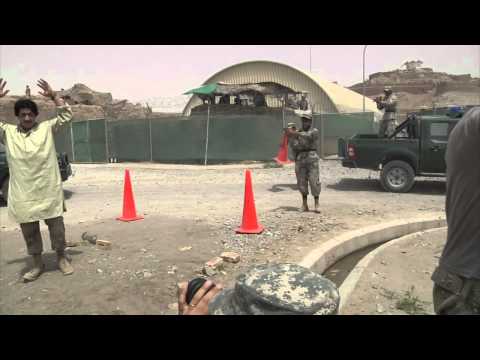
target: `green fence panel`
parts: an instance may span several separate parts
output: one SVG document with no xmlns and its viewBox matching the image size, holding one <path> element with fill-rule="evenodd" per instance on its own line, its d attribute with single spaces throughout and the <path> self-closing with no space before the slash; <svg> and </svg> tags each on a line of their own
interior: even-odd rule
<svg viewBox="0 0 480 360">
<path fill-rule="evenodd" d="M 136 119 L 111 121 L 99 120 L 73 122 L 73 132 L 74 156 L 69 156 L 77 162 L 103 162 L 115 157 L 118 161 L 145 161 L 199 163 L 204 162 L 207 128 L 207 112 L 186 117 L 177 116 L 147 119 Z M 293 113 L 286 112 L 284 119 L 281 111 L 273 112 L 260 112 L 248 114 L 220 113 L 210 113 L 209 125 L 208 163 L 214 163 L 245 160 L 262 161 L 271 160 L 277 153 L 283 137 L 282 127 L 289 122 L 295 122 L 301 129 L 301 119 Z M 319 137 L 325 141 L 318 144 L 319 151 L 323 151 L 323 155 L 337 154 L 337 144 L 338 138 L 350 137 L 358 133 L 374 133 L 373 113 L 355 113 L 353 114 L 314 114 L 312 125 L 324 133 Z M 68 135 L 69 127 L 64 127 L 55 139 L 59 151 L 71 155 L 71 141 Z"/>
<path fill-rule="evenodd" d="M 73 157 L 73 161 L 78 162 L 83 162 L 88 163 L 92 162 L 90 151 L 88 131 L 88 121 L 78 121 L 72 123 L 73 133 L 74 152 Z"/>
<path fill-rule="evenodd" d="M 324 126 L 325 136 L 335 136 L 342 137 L 351 136 L 358 133 L 373 133 L 373 113 L 351 113 L 347 114 L 325 114 L 320 116 L 324 118 Z"/>
<path fill-rule="evenodd" d="M 315 126 L 320 130 L 324 129 L 320 137 L 323 141 L 323 146 L 320 146 L 319 150 L 322 154 L 324 156 L 334 155 L 338 153 L 338 138 L 348 138 L 358 133 L 367 134 L 375 133 L 374 115 L 372 111 L 363 113 L 347 113 L 325 114 L 314 114 L 314 118 Z"/>
<path fill-rule="evenodd" d="M 54 134 L 54 138 L 56 150 L 59 153 L 66 153 L 70 161 L 73 160 L 71 132 L 71 123 L 59 128 Z"/>
<path fill-rule="evenodd" d="M 259 161 L 270 160 L 277 154 L 283 135 L 282 129 L 283 125 L 281 116 L 256 115 L 258 116 L 213 116 L 210 122 L 208 159 L 214 162 L 219 162 L 249 160 Z"/>
<path fill-rule="evenodd" d="M 117 158 L 118 161 L 150 161 L 150 144 L 149 123 L 149 119 L 139 119 L 137 120 L 121 120 L 108 122 L 109 140 L 109 157 Z"/>
<path fill-rule="evenodd" d="M 107 162 L 106 142 L 105 119 L 101 119 L 99 120 L 93 120 L 89 121 L 89 143 L 90 149 L 91 161 L 95 163 Z"/>
<path fill-rule="evenodd" d="M 197 163 L 203 160 L 205 146 L 206 124 L 206 116 L 194 116 L 187 118 L 182 118 L 178 117 L 155 119 L 151 120 L 152 153 L 153 161 L 164 162 L 176 162 Z"/>
</svg>

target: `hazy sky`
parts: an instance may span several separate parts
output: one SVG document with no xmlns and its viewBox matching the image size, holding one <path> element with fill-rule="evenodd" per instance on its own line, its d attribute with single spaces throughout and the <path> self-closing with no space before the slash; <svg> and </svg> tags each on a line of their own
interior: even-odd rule
<svg viewBox="0 0 480 360">
<path fill-rule="evenodd" d="M 280 62 L 307 70 L 309 69 L 309 47 L 296 45 L 287 46 L 233 45 L 199 45 L 105 46 L 101 45 L 89 46 L 12 46 L 2 45 L 0 49 L 0 77 L 4 77 L 8 82 L 8 86 L 12 94 L 23 94 L 27 83 L 36 94 L 36 79 L 43 78 L 49 82 L 57 89 L 70 87 L 75 83 L 83 83 L 96 91 L 111 92 L 114 98 L 135 101 L 158 96 L 167 97 L 180 95 L 187 90 L 198 86 L 217 71 L 239 62 L 251 60 L 268 60 Z M 425 67 L 431 67 L 436 71 L 458 74 L 469 73 L 478 78 L 480 69 L 480 46 L 382 45 L 371 45 L 367 48 L 366 59 L 366 74 L 397 69 L 407 60 L 422 60 Z M 340 85 L 349 86 L 362 80 L 362 57 L 363 45 L 314 45 L 312 49 L 312 71 L 331 81 L 338 81 Z"/>
</svg>

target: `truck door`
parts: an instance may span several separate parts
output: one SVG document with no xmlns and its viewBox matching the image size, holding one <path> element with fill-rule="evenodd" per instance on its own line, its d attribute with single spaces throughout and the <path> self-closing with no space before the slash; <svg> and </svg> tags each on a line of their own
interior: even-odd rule
<svg viewBox="0 0 480 360">
<path fill-rule="evenodd" d="M 436 121 L 425 121 L 423 124 L 422 135 L 422 147 L 420 165 L 421 163 L 420 171 L 426 173 L 445 173 L 446 169 L 445 158 L 446 149 L 448 141 L 448 135 L 453 128 L 456 122 L 440 121 Z"/>
</svg>

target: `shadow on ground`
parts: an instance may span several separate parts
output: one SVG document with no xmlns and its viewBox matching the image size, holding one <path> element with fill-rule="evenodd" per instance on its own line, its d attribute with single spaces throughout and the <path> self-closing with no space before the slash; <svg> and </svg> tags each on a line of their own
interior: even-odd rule
<svg viewBox="0 0 480 360">
<path fill-rule="evenodd" d="M 341 179 L 337 184 L 327 185 L 327 188 L 339 191 L 368 191 L 385 192 L 380 183 L 378 179 Z M 432 195 L 438 194 L 439 195 L 445 194 L 446 190 L 446 181 L 435 181 L 427 180 L 425 181 L 416 181 L 414 186 L 409 193 L 417 194 Z"/>
<path fill-rule="evenodd" d="M 300 208 L 299 207 L 287 206 L 282 206 L 277 208 L 276 208 L 271 211 L 273 212 L 280 211 L 295 212 L 299 212 L 300 210 Z"/>
<path fill-rule="evenodd" d="M 69 199 L 73 196 L 74 192 L 73 192 L 69 190 L 64 190 L 64 198 L 68 200 Z"/>
<path fill-rule="evenodd" d="M 43 261 L 45 265 L 45 272 L 58 271 L 56 253 L 54 252 L 42 253 Z M 23 263 L 25 264 L 24 268 L 20 272 L 19 279 L 22 279 L 23 275 L 31 269 L 33 264 L 30 256 L 20 258 L 5 262 L 8 265 L 18 263 Z M 72 250 L 67 250 L 66 253 L 70 260 L 72 255 L 79 255 L 83 253 L 82 251 Z"/>
<path fill-rule="evenodd" d="M 288 189 L 294 190 L 298 190 L 298 188 L 297 184 L 275 184 L 277 185 L 273 185 L 268 191 L 275 192 L 279 192 L 284 191 Z"/>
</svg>

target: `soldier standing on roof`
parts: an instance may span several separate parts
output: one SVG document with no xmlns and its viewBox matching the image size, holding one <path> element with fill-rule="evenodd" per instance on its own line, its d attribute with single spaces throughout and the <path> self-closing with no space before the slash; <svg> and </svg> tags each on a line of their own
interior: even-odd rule
<svg viewBox="0 0 480 360">
<path fill-rule="evenodd" d="M 297 131 L 294 126 L 290 122 L 288 127 L 285 131 L 289 139 L 289 143 L 295 155 L 295 170 L 298 186 L 301 193 L 303 202 L 302 207 L 303 212 L 309 211 L 307 199 L 308 193 L 308 184 L 310 184 L 311 191 L 315 201 L 315 212 L 319 213 L 319 195 L 321 190 L 321 186 L 319 178 L 319 157 L 317 153 L 317 143 L 319 135 L 319 131 L 315 128 L 311 128 L 312 124 L 312 115 L 308 113 L 302 113 L 301 117 L 302 121 L 302 130 Z"/>
<path fill-rule="evenodd" d="M 397 97 L 393 93 L 391 88 L 387 86 L 384 88 L 384 92 L 385 96 L 383 97 L 376 98 L 375 101 L 377 104 L 377 108 L 380 110 L 384 109 L 385 110 L 382 121 L 380 125 L 379 134 L 380 137 L 387 137 L 392 134 L 397 126 L 396 120 L 397 102 Z"/>
</svg>

